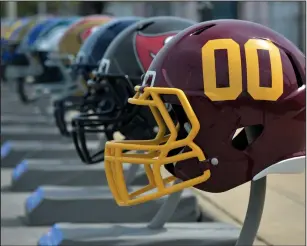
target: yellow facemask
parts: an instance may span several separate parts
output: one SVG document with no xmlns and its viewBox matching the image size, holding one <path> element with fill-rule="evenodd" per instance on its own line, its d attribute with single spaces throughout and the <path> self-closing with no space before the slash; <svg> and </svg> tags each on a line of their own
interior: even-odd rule
<svg viewBox="0 0 307 246">
<path fill-rule="evenodd" d="M 186 96 L 182 90 L 174 88 L 145 87 L 141 93 L 140 86 L 135 87 L 136 93 L 134 97 L 127 101 L 132 104 L 145 106 L 149 107 L 157 123 L 159 130 L 155 139 L 149 140 L 136 140 L 108 141 L 105 146 L 105 171 L 110 189 L 118 205 L 123 206 L 128 206 L 142 203 L 188 188 L 206 181 L 210 178 L 210 170 L 206 171 L 200 176 L 193 179 L 176 184 L 169 184 L 177 178 L 173 176 L 162 178 L 160 170 L 163 165 L 170 164 L 196 157 L 200 162 L 206 159 L 202 150 L 194 143 L 194 139 L 198 133 L 200 128 L 199 122 Z M 183 139 L 177 140 L 179 128 L 184 126 L 175 125 L 160 95 L 172 95 L 177 97 L 181 104 L 191 124 L 191 129 L 187 136 Z M 139 165 L 143 165 L 149 182 L 148 185 L 136 191 L 129 193 L 126 186 L 123 168 L 123 163 L 129 163 Z M 172 150 L 186 147 L 190 147 L 190 151 L 172 156 L 168 157 L 169 152 Z M 126 151 L 144 151 L 144 154 L 126 153 L 123 152 Z M 168 130 L 169 134 L 165 135 Z"/>
</svg>

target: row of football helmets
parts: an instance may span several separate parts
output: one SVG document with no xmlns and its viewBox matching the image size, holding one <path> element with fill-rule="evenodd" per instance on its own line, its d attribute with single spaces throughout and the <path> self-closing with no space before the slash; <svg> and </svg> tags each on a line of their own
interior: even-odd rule
<svg viewBox="0 0 307 246">
<path fill-rule="evenodd" d="M 260 179 L 271 173 L 297 173 L 305 171 L 305 126 L 306 67 L 304 54 L 284 36 L 262 25 L 242 20 L 214 20 L 200 23 L 177 17 L 111 17 L 104 14 L 84 17 L 29 17 L 1 23 L 1 52 L 3 79 L 8 83 L 17 80 L 16 90 L 23 104 L 34 103 L 49 117 L 53 117 L 61 135 L 72 139 L 82 162 L 90 165 L 104 161 L 106 177 L 111 191 L 118 205 L 129 206 L 145 202 L 191 187 L 212 193 L 225 192 L 249 181 Z M 128 164 L 143 165 L 149 181 L 148 185 L 130 194 L 126 186 L 123 165 Z M 101 144 L 97 149 L 92 149 L 87 140 L 91 134 L 99 135 Z M 40 106 L 45 98 L 50 101 L 52 112 Z M 162 165 L 170 175 L 165 177 L 161 173 Z M 77 112 L 72 118 L 67 116 Z M 176 178 L 182 182 L 173 182 Z"/>
</svg>

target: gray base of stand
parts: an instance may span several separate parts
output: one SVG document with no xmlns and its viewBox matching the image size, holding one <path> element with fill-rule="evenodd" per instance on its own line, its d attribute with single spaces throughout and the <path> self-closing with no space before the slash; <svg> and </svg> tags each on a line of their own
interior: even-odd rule
<svg viewBox="0 0 307 246">
<path fill-rule="evenodd" d="M 49 125 L 53 125 L 53 122 L 49 122 L 51 121 L 45 118 L 40 115 L 33 115 L 29 116 L 23 115 L 24 116 L 14 115 L 4 115 L 2 116 L 1 117 L 1 124 L 20 124 L 24 125 L 31 124 L 35 124 L 35 126 L 38 124 Z"/>
<path fill-rule="evenodd" d="M 1 160 L 1 168 L 13 168 L 15 167 L 25 159 L 27 158 L 48 159 L 56 159 L 54 158 L 61 159 L 76 159 L 78 158 L 77 154 L 75 150 L 61 150 L 63 151 L 57 150 L 53 150 L 35 151 L 31 152 L 27 151 L 16 151 L 12 150 L 6 157 Z"/>
<path fill-rule="evenodd" d="M 24 116 L 27 117 L 31 117 L 29 116 L 35 117 L 39 116 L 39 111 L 34 109 L 33 107 L 29 105 L 25 105 L 21 104 L 19 99 L 17 97 L 17 94 L 15 99 L 11 99 L 15 101 L 8 103 L 5 104 L 7 105 L 1 105 L 1 112 L 4 117 L 5 115 L 4 119 L 10 117 L 16 117 L 16 116 L 20 117 Z M 12 113 L 12 108 L 15 111 L 13 112 Z"/>
<path fill-rule="evenodd" d="M 25 206 L 25 216 L 28 224 L 33 226 L 40 225 L 52 225 L 59 222 L 86 223 L 137 223 L 150 221 L 167 198 L 166 197 L 135 206 L 131 207 L 123 207 L 117 206 L 111 193 L 108 187 L 70 187 L 42 186 L 30 195 L 26 201 Z M 200 217 L 200 211 L 195 197 L 190 190 L 184 192 L 176 211 L 170 221 L 177 222 L 196 222 Z M 131 186 L 132 190 L 138 188 Z"/>
<path fill-rule="evenodd" d="M 54 128 L 55 124 L 54 121 L 51 120 L 50 122 L 50 120 L 45 122 L 43 121 L 35 123 L 26 122 L 14 121 L 1 121 L 1 126 L 15 126 L 19 127 L 21 125 L 34 126 L 35 124 L 35 128 L 37 126 L 53 126 Z"/>
<path fill-rule="evenodd" d="M 5 147 L 1 146 L 1 167 L 14 167 L 20 163 L 23 160 L 27 158 L 33 158 L 33 157 L 41 159 L 79 159 L 76 152 L 73 143 L 68 144 L 68 143 L 56 141 L 10 141 L 5 144 Z"/>
<path fill-rule="evenodd" d="M 107 182 L 103 163 L 97 165 L 87 166 L 83 164 L 78 160 L 70 160 L 66 161 L 60 160 L 33 160 L 26 160 L 21 163 L 13 170 L 10 191 L 33 191 L 38 187 L 42 185 L 56 185 L 79 186 L 92 186 L 107 185 Z M 141 168 L 131 185 L 144 185 L 148 184 L 148 179 Z M 129 167 L 129 166 L 125 165 L 124 168 L 127 176 Z"/>
<path fill-rule="evenodd" d="M 64 138 L 60 136 L 59 131 L 55 127 L 51 126 L 37 127 L 38 126 L 33 127 L 33 126 L 20 125 L 18 126 L 2 126 L 1 129 L 1 141 L 5 141 L 18 140 L 18 141 L 27 140 L 49 141 L 54 141 L 61 140 Z M 71 138 L 70 140 L 69 138 L 70 142 L 71 144 Z"/>
<path fill-rule="evenodd" d="M 66 138 L 61 136 L 58 129 L 53 126 L 34 127 L 29 125 L 20 125 L 16 126 L 2 126 L 1 129 L 1 141 L 6 142 L 4 141 L 9 141 L 13 140 L 22 141 L 32 140 L 39 141 L 66 141 L 70 143 L 71 145 L 72 141 L 71 138 Z M 97 134 L 89 134 L 88 136 L 88 140 L 97 140 Z"/>
<path fill-rule="evenodd" d="M 230 246 L 234 245 L 241 230 L 233 226 L 222 223 L 170 223 L 166 224 L 165 228 L 155 230 L 147 228 L 145 224 L 131 224 L 111 225 L 107 224 L 95 225 L 81 225 L 61 223 L 54 226 L 49 233 L 44 235 L 38 242 L 39 246 L 51 245 L 56 246 L 64 245 L 75 246 L 110 246 L 108 245 L 117 246 L 129 246 L 163 246 L 168 245 L 179 246 L 177 245 L 184 246 L 190 245 L 197 246 Z"/>
<path fill-rule="evenodd" d="M 72 140 L 67 138 L 62 137 L 59 133 L 58 131 L 57 133 L 53 134 L 30 134 L 32 133 L 27 134 L 23 134 L 5 133 L 1 134 L 1 142 L 9 141 L 13 140 L 22 141 L 30 140 L 45 141 L 63 141 L 67 140 L 67 142 L 71 143 Z"/>
<path fill-rule="evenodd" d="M 59 141 L 66 142 L 70 144 L 72 143 L 72 139 L 70 138 L 65 137 L 61 136 L 59 130 L 55 129 L 58 132 L 50 134 L 48 133 L 37 134 L 27 133 L 20 134 L 16 133 L 5 133 L 1 131 L 1 142 L 3 143 L 6 141 L 25 141 L 29 140 L 42 141 Z M 97 135 L 92 135 L 88 134 L 87 139 L 88 140 L 98 140 Z M 15 128 L 18 129 L 18 127 Z"/>
</svg>

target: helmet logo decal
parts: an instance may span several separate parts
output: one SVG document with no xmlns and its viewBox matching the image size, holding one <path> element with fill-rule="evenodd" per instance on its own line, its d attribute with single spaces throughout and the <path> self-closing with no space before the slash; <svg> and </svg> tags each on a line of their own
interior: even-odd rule
<svg viewBox="0 0 307 246">
<path fill-rule="evenodd" d="M 91 31 L 91 29 L 86 29 L 88 30 L 84 30 L 84 31 L 80 33 L 80 39 L 83 41 L 90 35 Z"/>
<path fill-rule="evenodd" d="M 171 39 L 177 34 L 173 32 L 173 33 L 162 34 L 153 36 L 146 36 L 139 33 L 136 34 L 135 39 L 135 50 L 140 64 L 144 71 L 146 71 L 149 67 L 152 61 L 155 57 L 161 48 L 171 40 Z"/>
<path fill-rule="evenodd" d="M 97 26 L 93 26 L 89 28 L 87 28 L 79 33 L 79 39 L 80 39 L 82 43 L 92 34 L 99 29 L 100 26 L 99 25 Z"/>
</svg>

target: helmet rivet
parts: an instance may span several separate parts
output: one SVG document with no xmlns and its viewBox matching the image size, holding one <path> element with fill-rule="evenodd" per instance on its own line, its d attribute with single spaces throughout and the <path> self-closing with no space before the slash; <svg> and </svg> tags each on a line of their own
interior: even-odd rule
<svg viewBox="0 0 307 246">
<path fill-rule="evenodd" d="M 217 158 L 212 158 L 210 162 L 211 162 L 212 165 L 218 165 L 219 162 Z"/>
</svg>

